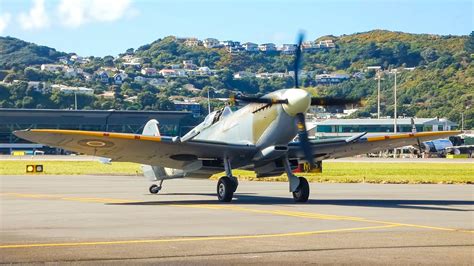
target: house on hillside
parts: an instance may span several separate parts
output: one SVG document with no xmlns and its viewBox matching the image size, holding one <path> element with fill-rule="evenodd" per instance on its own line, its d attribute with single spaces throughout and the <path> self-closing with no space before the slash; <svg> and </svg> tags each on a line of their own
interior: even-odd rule
<svg viewBox="0 0 474 266">
<path fill-rule="evenodd" d="M 215 48 L 219 47 L 219 40 L 212 38 L 207 38 L 203 40 L 203 43 L 204 47 L 209 48 Z"/>
<path fill-rule="evenodd" d="M 116 73 L 115 75 L 114 73 L 113 80 L 116 85 L 121 85 L 123 83 L 124 79 L 126 79 L 128 75 L 124 73 Z"/>
<path fill-rule="evenodd" d="M 318 49 L 318 47 L 316 43 L 312 41 L 306 41 L 302 43 L 301 48 L 303 52 L 308 53 L 312 53 L 317 51 Z"/>
<path fill-rule="evenodd" d="M 62 71 L 64 67 L 63 65 L 55 64 L 42 64 L 40 68 L 43 71 L 56 72 L 60 72 Z"/>
<path fill-rule="evenodd" d="M 245 51 L 250 52 L 258 52 L 259 50 L 258 45 L 254 43 L 250 42 L 245 42 L 247 43 L 242 44 L 243 49 L 245 49 Z"/>
<path fill-rule="evenodd" d="M 335 48 L 335 43 L 331 40 L 321 40 L 323 41 L 319 41 L 318 46 L 322 49 L 327 48 L 325 49 Z"/>
<path fill-rule="evenodd" d="M 157 70 L 154 68 L 144 68 L 141 70 L 141 74 L 149 76 L 155 75 L 157 74 Z"/>
<path fill-rule="evenodd" d="M 185 45 L 189 47 L 195 47 L 200 45 L 201 44 L 200 40 L 197 39 L 197 38 L 191 37 L 193 38 L 186 38 L 184 42 L 184 46 Z"/>
<path fill-rule="evenodd" d="M 233 79 L 236 79 L 251 78 L 255 77 L 255 74 L 250 72 L 244 71 L 240 71 L 236 73 L 235 73 L 233 77 L 235 78 Z"/>
<path fill-rule="evenodd" d="M 101 71 L 97 74 L 97 78 L 98 78 L 100 82 L 104 83 L 108 83 L 109 81 L 109 76 L 107 72 L 105 71 Z"/>
<path fill-rule="evenodd" d="M 265 44 L 261 44 L 258 46 L 260 51 L 265 52 L 272 52 L 277 50 L 276 47 L 276 45 L 272 43 L 263 43 Z"/>
<path fill-rule="evenodd" d="M 349 75 L 343 74 L 319 74 L 321 75 L 316 75 L 315 78 L 316 83 L 321 84 L 336 84 L 344 81 L 349 79 L 350 77 Z"/>
<path fill-rule="evenodd" d="M 90 61 L 88 58 L 85 58 L 81 56 L 76 55 L 72 55 L 70 58 L 70 61 L 79 63 L 80 64 L 86 63 Z"/>
<path fill-rule="evenodd" d="M 295 44 L 283 44 L 279 49 L 282 54 L 286 54 L 288 55 L 293 54 L 295 53 L 297 49 L 297 45 Z"/>
<path fill-rule="evenodd" d="M 194 70 L 198 68 L 197 65 L 193 64 L 193 61 L 191 60 L 184 60 L 183 63 L 183 67 L 184 69 L 188 69 L 189 71 L 189 69 Z"/>
</svg>

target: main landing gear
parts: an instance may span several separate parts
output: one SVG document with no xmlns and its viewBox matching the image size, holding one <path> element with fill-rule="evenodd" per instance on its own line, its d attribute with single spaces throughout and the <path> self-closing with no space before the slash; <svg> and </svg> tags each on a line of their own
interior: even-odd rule
<svg viewBox="0 0 474 266">
<path fill-rule="evenodd" d="M 158 185 L 154 184 L 149 187 L 149 192 L 152 194 L 158 194 L 162 188 L 162 185 L 164 180 L 160 180 L 160 184 Z"/>
<path fill-rule="evenodd" d="M 303 177 L 298 177 L 294 175 L 291 169 L 288 159 L 284 159 L 284 166 L 289 180 L 289 184 L 290 192 L 292 192 L 293 196 L 295 202 L 307 202 L 309 197 L 310 191 L 309 185 L 307 180 Z"/>
<path fill-rule="evenodd" d="M 224 165 L 226 176 L 221 177 L 218 182 L 217 185 L 217 196 L 219 201 L 222 202 L 228 202 L 232 201 L 233 195 L 236 190 L 238 186 L 238 181 L 236 177 L 232 176 L 232 171 L 229 159 L 225 157 L 224 161 Z"/>
</svg>

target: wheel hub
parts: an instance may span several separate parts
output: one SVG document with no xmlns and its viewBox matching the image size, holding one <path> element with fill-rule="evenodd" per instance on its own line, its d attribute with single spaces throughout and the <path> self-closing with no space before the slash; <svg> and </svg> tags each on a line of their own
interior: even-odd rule
<svg viewBox="0 0 474 266">
<path fill-rule="evenodd" d="M 223 183 L 219 184 L 219 195 L 220 197 L 224 197 L 225 195 L 225 187 Z"/>
</svg>

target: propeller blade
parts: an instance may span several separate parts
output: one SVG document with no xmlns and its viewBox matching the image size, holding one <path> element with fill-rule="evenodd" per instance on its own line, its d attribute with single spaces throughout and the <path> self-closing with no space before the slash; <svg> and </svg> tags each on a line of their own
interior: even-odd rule
<svg viewBox="0 0 474 266">
<path fill-rule="evenodd" d="M 310 144 L 306 127 L 305 121 L 305 117 L 304 113 L 299 113 L 296 115 L 297 123 L 297 132 L 299 140 L 300 146 L 304 154 L 305 159 L 309 164 L 312 169 L 314 166 L 314 161 L 311 144 Z"/>
<path fill-rule="evenodd" d="M 360 103 L 360 100 L 348 99 L 339 98 L 323 97 L 312 97 L 311 100 L 311 105 L 328 106 L 341 105 L 356 104 Z"/>
<path fill-rule="evenodd" d="M 294 70 L 294 78 L 295 86 L 293 87 L 297 88 L 299 87 L 298 76 L 301 60 L 301 46 L 304 39 L 304 34 L 302 33 L 300 33 L 298 37 L 298 41 L 295 53 Z"/>
<path fill-rule="evenodd" d="M 265 98 L 251 97 L 243 96 L 239 96 L 237 95 L 233 97 L 234 101 L 237 100 L 243 101 L 246 102 L 255 103 L 274 104 L 288 104 L 288 100 L 286 99 L 281 99 Z"/>
</svg>

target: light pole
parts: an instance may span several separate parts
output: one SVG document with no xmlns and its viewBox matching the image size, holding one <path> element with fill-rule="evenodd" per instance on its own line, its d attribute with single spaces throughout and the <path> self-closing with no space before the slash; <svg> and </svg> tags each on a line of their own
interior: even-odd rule
<svg viewBox="0 0 474 266">
<path fill-rule="evenodd" d="M 381 90 L 380 85 L 382 73 L 379 69 L 377 72 L 377 76 L 376 78 L 378 82 L 377 89 L 377 119 L 380 119 L 380 110 L 381 94 Z"/>
<path fill-rule="evenodd" d="M 394 134 L 398 133 L 397 132 L 397 69 L 392 70 L 394 71 Z"/>
<path fill-rule="evenodd" d="M 210 100 L 210 96 L 209 87 L 207 90 L 207 96 L 208 100 L 207 98 L 208 102 L 208 114 L 212 113 L 211 112 Z"/>
</svg>

